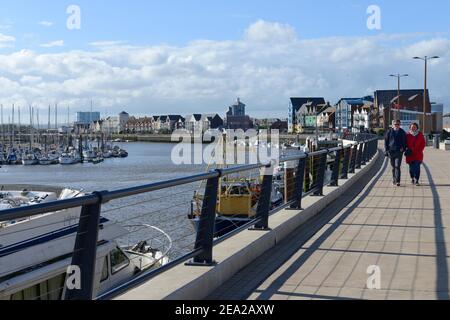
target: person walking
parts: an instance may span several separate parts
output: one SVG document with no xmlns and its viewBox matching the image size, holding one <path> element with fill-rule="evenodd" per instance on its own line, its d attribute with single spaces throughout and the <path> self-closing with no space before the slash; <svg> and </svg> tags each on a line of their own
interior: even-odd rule
<svg viewBox="0 0 450 320">
<path fill-rule="evenodd" d="M 392 169 L 393 181 L 393 185 L 400 186 L 401 184 L 401 167 L 403 159 L 403 154 L 406 149 L 406 133 L 401 127 L 401 120 L 394 120 L 392 123 L 392 127 L 387 133 L 385 137 L 385 146 L 386 156 L 390 158 Z"/>
<path fill-rule="evenodd" d="M 408 132 L 406 140 L 407 148 L 405 153 L 406 157 L 406 161 L 410 168 L 410 173 L 412 184 L 415 184 L 416 186 L 420 186 L 421 165 L 422 165 L 424 158 L 424 151 L 426 146 L 425 139 L 424 135 L 420 131 L 418 123 L 413 123 L 410 127 L 410 131 Z"/>
</svg>

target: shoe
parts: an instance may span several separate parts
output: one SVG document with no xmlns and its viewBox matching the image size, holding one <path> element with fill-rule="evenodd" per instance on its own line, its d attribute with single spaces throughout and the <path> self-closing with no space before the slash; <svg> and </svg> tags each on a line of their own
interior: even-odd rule
<svg viewBox="0 0 450 320">
<path fill-rule="evenodd" d="M 415 185 L 418 186 L 420 186 L 420 182 L 418 181 L 416 181 Z"/>
<path fill-rule="evenodd" d="M 399 187 L 402 185 L 399 183 L 397 183 L 396 186 Z"/>
<path fill-rule="evenodd" d="M 416 182 L 415 179 L 412 179 L 411 182 L 413 185 L 417 183 Z"/>
</svg>

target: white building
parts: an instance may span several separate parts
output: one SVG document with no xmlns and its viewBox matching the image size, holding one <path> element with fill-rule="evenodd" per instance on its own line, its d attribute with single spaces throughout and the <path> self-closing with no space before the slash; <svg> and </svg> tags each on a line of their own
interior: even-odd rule
<svg viewBox="0 0 450 320">
<path fill-rule="evenodd" d="M 356 133 L 361 132 L 361 130 L 369 130 L 370 128 L 370 116 L 368 111 L 364 108 L 363 107 L 361 111 L 358 109 L 354 112 L 353 117 L 353 122 L 352 131 Z"/>
<path fill-rule="evenodd" d="M 106 131 L 106 133 L 119 133 L 124 132 L 126 128 L 126 124 L 128 123 L 130 117 L 128 113 L 124 112 L 122 112 L 117 116 L 113 117 L 109 117 L 104 120 L 102 128 L 103 131 Z"/>
</svg>

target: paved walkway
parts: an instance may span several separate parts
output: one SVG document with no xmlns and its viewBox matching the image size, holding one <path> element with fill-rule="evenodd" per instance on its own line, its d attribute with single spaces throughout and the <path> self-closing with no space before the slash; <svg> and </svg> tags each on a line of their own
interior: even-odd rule
<svg viewBox="0 0 450 320">
<path fill-rule="evenodd" d="M 403 184 L 400 188 L 392 186 L 391 169 L 382 158 L 369 177 L 347 195 L 326 209 L 322 215 L 301 228 L 289 239 L 281 243 L 272 251 L 260 257 L 251 265 L 240 272 L 208 298 L 213 299 L 248 300 L 351 299 L 449 299 L 450 231 L 450 153 L 428 148 L 426 152 L 426 163 L 422 170 L 422 187 L 417 187 L 410 184 L 407 165 L 403 167 Z M 378 266 L 380 271 L 381 289 L 367 289 L 368 271 L 369 266 Z"/>
</svg>

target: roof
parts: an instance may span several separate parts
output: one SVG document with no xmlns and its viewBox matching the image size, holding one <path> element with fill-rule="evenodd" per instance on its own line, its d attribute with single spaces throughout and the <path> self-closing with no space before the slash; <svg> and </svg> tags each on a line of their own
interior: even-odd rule
<svg viewBox="0 0 450 320">
<path fill-rule="evenodd" d="M 294 110 L 297 111 L 304 105 L 309 103 L 312 104 L 318 105 L 319 104 L 325 104 L 326 102 L 324 98 L 320 97 L 293 97 L 290 99 Z"/>
<path fill-rule="evenodd" d="M 185 119 L 180 115 L 169 115 L 168 118 L 172 121 L 177 121 L 181 120 L 184 121 Z"/>
<path fill-rule="evenodd" d="M 341 103 L 343 101 L 347 102 L 347 104 L 352 105 L 362 106 L 363 105 L 367 102 L 365 99 L 366 98 L 343 98 L 338 101 L 337 105 Z"/>
<path fill-rule="evenodd" d="M 378 106 L 382 105 L 387 106 L 391 105 L 391 101 L 395 100 L 395 99 L 398 95 L 398 90 L 377 90 L 374 94 L 377 100 L 378 104 Z M 424 90 L 422 89 L 407 89 L 403 90 L 400 90 L 400 94 L 408 99 L 410 99 L 414 100 L 418 95 L 422 96 Z M 427 95 L 429 98 L 429 92 L 427 89 Z"/>
</svg>

